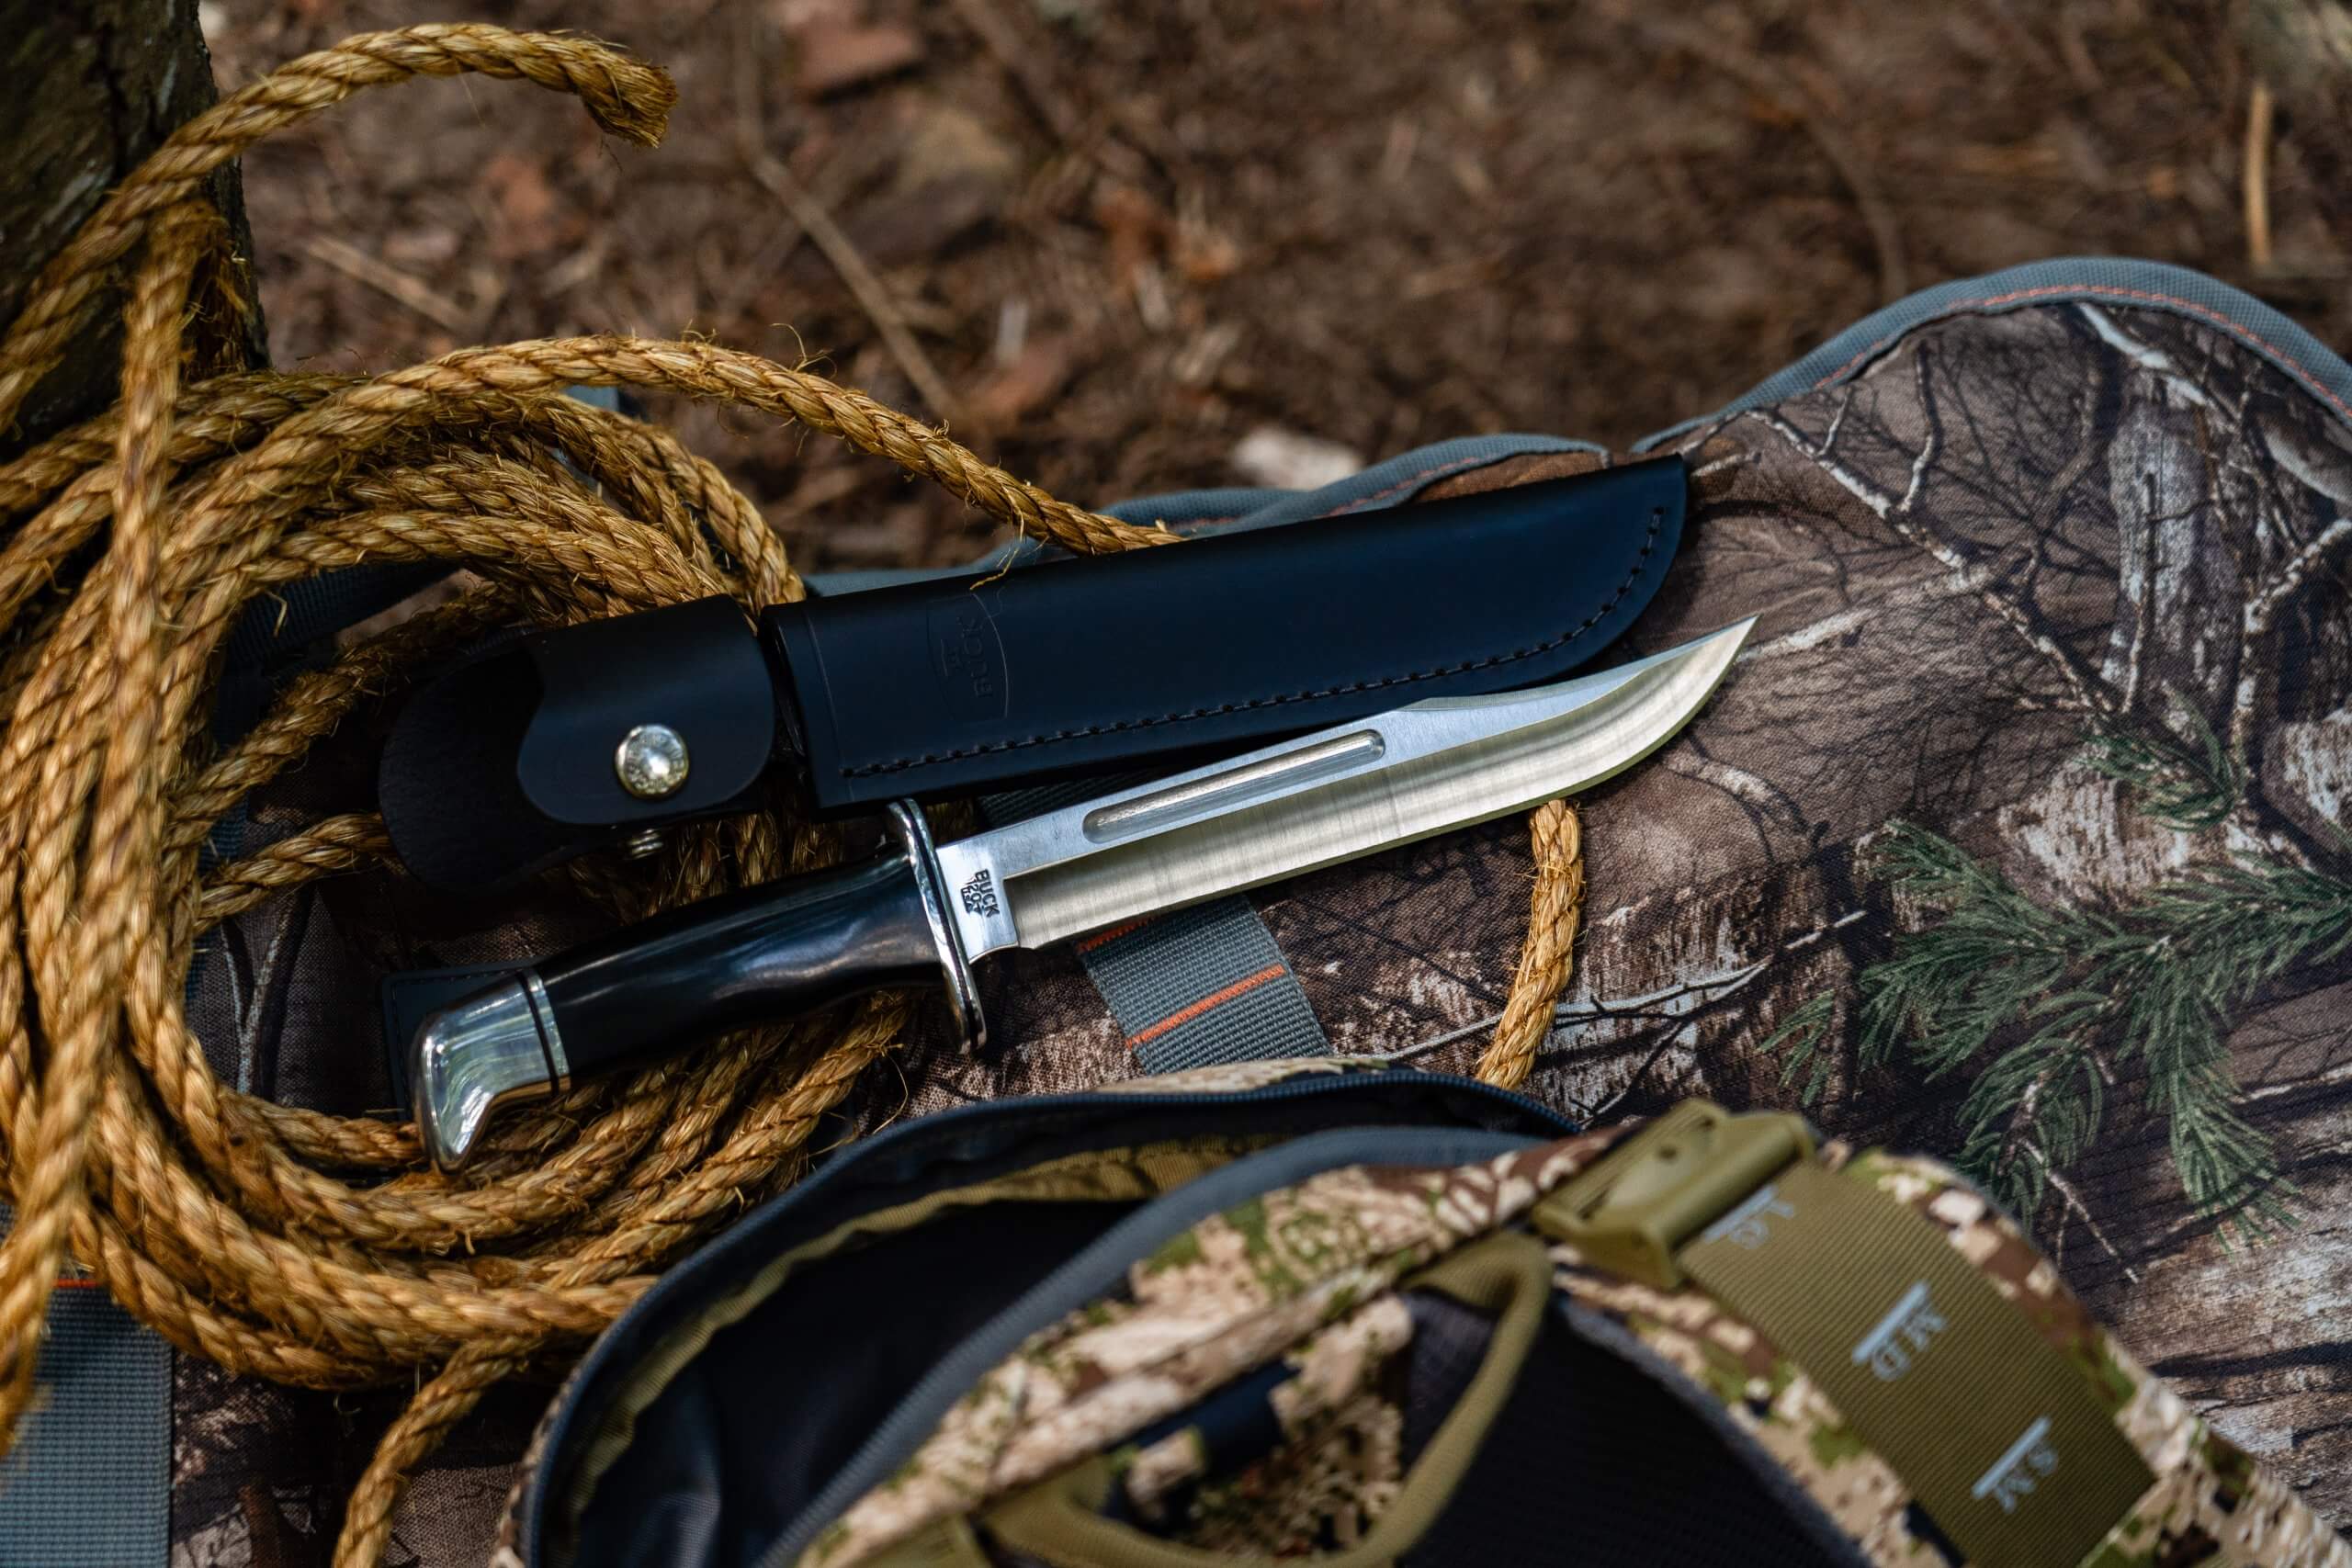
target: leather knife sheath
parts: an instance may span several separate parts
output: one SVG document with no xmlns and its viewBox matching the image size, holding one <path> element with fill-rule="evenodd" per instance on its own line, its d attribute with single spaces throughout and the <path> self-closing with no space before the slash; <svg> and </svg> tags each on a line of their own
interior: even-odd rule
<svg viewBox="0 0 2352 1568">
<path fill-rule="evenodd" d="M 380 798 L 394 845 L 414 875 L 443 887 L 482 890 L 610 840 L 751 806 L 773 773 L 797 773 L 820 814 L 842 815 L 887 799 L 965 795 L 1064 774 L 1119 772 L 1190 753 L 1226 751 L 1432 697 L 1487 693 L 1560 680 L 1621 636 L 1654 595 L 1679 543 L 1687 485 L 1682 461 L 1670 457 L 1436 502 L 1364 510 L 1105 558 L 1056 558 L 989 577 L 973 571 L 775 606 L 752 622 L 718 598 L 527 637 L 421 690 L 394 727 L 379 773 Z M 624 788 L 616 752 L 630 731 L 653 724 L 677 735 L 688 761 L 682 785 L 654 799 Z"/>
</svg>

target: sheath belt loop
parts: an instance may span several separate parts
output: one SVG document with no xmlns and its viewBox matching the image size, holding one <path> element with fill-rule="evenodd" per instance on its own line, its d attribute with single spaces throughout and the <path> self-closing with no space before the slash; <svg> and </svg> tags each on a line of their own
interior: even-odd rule
<svg viewBox="0 0 2352 1568">
<path fill-rule="evenodd" d="M 1695 1100 L 1656 1121 L 1536 1207 L 1537 1228 L 1574 1246 L 1590 1265 L 1664 1290 L 1694 1286 L 1761 1335 L 1809 1376 L 1860 1439 L 1887 1461 L 1963 1558 L 1980 1566 L 2077 1563 L 2095 1551 L 2154 1482 L 2147 1466 L 2098 1396 L 2094 1368 L 2062 1352 L 2029 1319 L 2030 1303 L 2010 1300 L 1928 1219 L 1857 1172 L 1823 1169 L 1799 1117 L 1732 1113 Z"/>
</svg>

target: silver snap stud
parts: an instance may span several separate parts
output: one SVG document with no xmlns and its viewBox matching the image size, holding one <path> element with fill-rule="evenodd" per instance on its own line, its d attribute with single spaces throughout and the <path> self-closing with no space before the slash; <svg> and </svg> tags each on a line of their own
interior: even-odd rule
<svg viewBox="0 0 2352 1568">
<path fill-rule="evenodd" d="M 616 754 L 616 772 L 622 785 L 631 795 L 643 800 L 660 800 L 676 793 L 687 781 L 690 761 L 685 742 L 677 732 L 665 725 L 649 724 L 634 728 L 622 739 Z"/>
</svg>

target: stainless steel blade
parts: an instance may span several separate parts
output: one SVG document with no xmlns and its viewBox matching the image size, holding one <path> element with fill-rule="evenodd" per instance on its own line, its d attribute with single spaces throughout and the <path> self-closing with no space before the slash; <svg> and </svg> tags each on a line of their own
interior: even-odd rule
<svg viewBox="0 0 2352 1568">
<path fill-rule="evenodd" d="M 1751 618 L 1650 659 L 1545 687 L 1485 697 L 1432 699 L 1109 795 L 942 846 L 937 856 L 965 956 L 1045 943 L 1295 874 L 1515 811 L 1592 785 L 1627 768 L 1670 739 L 1699 710 L 1728 671 L 1754 622 Z"/>
</svg>

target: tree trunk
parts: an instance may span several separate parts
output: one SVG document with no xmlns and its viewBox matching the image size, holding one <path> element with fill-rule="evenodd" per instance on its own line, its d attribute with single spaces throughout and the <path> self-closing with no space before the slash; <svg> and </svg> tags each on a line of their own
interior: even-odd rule
<svg viewBox="0 0 2352 1568">
<path fill-rule="evenodd" d="M 117 184 L 179 125 L 213 104 L 217 96 L 194 0 L 0 0 L 0 73 L 15 93 L 5 145 L 6 182 L 0 182 L 0 318 L 13 321 L 39 273 Z M 114 296 L 103 302 L 67 359 L 39 386 L 13 430 L 0 434 L 0 456 L 12 452 L 101 411 L 116 395 L 120 343 Z M 252 250 L 233 163 L 212 177 L 210 195 L 228 220 L 241 273 Z M 245 357 L 258 364 L 266 353 L 257 310 L 248 317 Z M 237 280 L 250 299 L 250 276 Z"/>
</svg>

